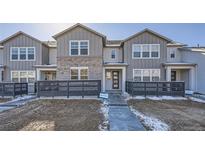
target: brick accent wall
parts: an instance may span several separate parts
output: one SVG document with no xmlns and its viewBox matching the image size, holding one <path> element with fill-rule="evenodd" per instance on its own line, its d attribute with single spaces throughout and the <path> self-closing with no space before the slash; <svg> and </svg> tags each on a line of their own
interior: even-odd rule
<svg viewBox="0 0 205 154">
<path fill-rule="evenodd" d="M 102 57 L 58 57 L 57 60 L 57 80 L 69 80 L 70 78 L 70 67 L 88 67 L 89 73 L 89 79 L 97 80 L 101 80 L 102 82 L 103 72 L 103 66 Z"/>
</svg>

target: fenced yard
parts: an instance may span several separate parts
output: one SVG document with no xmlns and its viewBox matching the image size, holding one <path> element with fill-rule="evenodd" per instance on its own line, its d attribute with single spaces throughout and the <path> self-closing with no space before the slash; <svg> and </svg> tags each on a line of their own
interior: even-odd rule
<svg viewBox="0 0 205 154">
<path fill-rule="evenodd" d="M 19 95 L 28 94 L 28 83 L 0 83 L 0 96 L 4 97 L 5 96 L 12 96 L 14 97 Z"/>
<path fill-rule="evenodd" d="M 99 95 L 101 91 L 101 80 L 73 80 L 71 81 L 37 81 L 37 95 L 38 97 L 45 96 L 49 97 L 60 96 L 68 96 L 66 97 L 75 96 L 83 96 L 81 97 L 88 96 L 99 96 Z"/>
<path fill-rule="evenodd" d="M 126 92 L 133 96 L 137 96 L 141 95 L 146 96 L 148 95 L 161 96 L 165 95 L 170 96 L 185 96 L 185 83 L 183 82 L 142 82 L 126 81 Z"/>
</svg>

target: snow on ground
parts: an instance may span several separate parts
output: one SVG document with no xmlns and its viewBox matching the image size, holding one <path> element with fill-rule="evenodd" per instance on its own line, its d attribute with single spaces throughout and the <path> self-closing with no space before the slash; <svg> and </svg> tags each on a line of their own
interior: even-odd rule
<svg viewBox="0 0 205 154">
<path fill-rule="evenodd" d="M 136 96 L 132 98 L 136 99 L 140 99 L 139 100 L 145 99 L 156 100 L 187 100 L 187 98 L 185 97 L 180 97 L 166 96 L 158 96 L 160 97 L 154 96 L 146 96 L 148 97 L 140 96 Z"/>
<path fill-rule="evenodd" d="M 107 131 L 108 130 L 109 122 L 109 111 L 108 102 L 105 100 L 104 100 L 102 105 L 101 108 L 100 112 L 104 115 L 104 119 L 103 123 L 99 125 L 99 129 L 102 131 Z"/>
<path fill-rule="evenodd" d="M 147 116 L 131 107 L 130 108 L 130 109 L 140 120 L 143 124 L 144 125 L 154 131 L 168 131 L 170 128 L 167 124 L 156 118 Z"/>
<path fill-rule="evenodd" d="M 29 95 L 25 95 L 25 96 L 20 97 L 22 96 L 20 96 L 10 101 L 6 102 L 7 103 L 12 103 L 13 102 L 26 100 L 32 98 L 36 96 Z"/>
<path fill-rule="evenodd" d="M 189 97 L 189 99 L 195 102 L 204 103 L 205 103 L 205 100 L 204 100 L 197 98 L 193 97 Z"/>
</svg>

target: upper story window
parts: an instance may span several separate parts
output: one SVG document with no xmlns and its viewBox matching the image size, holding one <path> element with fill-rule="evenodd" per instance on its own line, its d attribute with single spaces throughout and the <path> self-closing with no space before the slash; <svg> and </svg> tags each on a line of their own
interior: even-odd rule
<svg viewBox="0 0 205 154">
<path fill-rule="evenodd" d="M 116 52 L 117 51 L 113 50 L 111 52 L 111 58 L 114 59 L 116 58 Z"/>
<path fill-rule="evenodd" d="M 89 55 L 89 41 L 87 40 L 73 40 L 71 41 L 70 42 L 70 48 L 69 52 L 71 56 L 80 56 Z"/>
<path fill-rule="evenodd" d="M 132 49 L 132 55 L 133 59 L 141 59 L 139 58 L 145 59 L 149 59 L 160 58 L 160 44 L 133 44 Z"/>
<path fill-rule="evenodd" d="M 86 67 L 71 67 L 70 78 L 72 80 L 87 80 L 88 78 L 88 68 Z"/>
<path fill-rule="evenodd" d="M 175 52 L 173 50 L 170 54 L 171 59 L 172 58 L 175 58 Z"/>
<path fill-rule="evenodd" d="M 143 82 L 155 81 L 159 81 L 160 79 L 160 69 L 133 69 L 133 80 L 138 82 L 145 81 Z"/>
<path fill-rule="evenodd" d="M 34 61 L 35 59 L 35 47 L 11 47 L 10 58 L 11 61 Z"/>
</svg>

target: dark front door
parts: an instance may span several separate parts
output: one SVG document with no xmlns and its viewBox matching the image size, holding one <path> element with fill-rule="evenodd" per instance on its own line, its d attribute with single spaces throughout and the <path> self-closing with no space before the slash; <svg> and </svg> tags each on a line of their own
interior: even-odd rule
<svg viewBox="0 0 205 154">
<path fill-rule="evenodd" d="M 119 71 L 112 71 L 112 88 L 115 89 L 119 89 Z"/>
<path fill-rule="evenodd" d="M 176 71 L 171 71 L 171 81 L 176 81 Z"/>
</svg>

